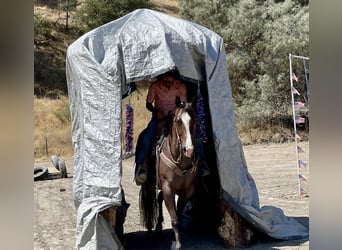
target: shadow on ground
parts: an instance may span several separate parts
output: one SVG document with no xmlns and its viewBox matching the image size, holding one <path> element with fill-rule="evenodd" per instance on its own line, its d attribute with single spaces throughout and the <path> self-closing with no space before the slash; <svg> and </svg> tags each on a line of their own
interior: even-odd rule
<svg viewBox="0 0 342 250">
<path fill-rule="evenodd" d="M 174 238 L 173 232 L 170 228 L 162 231 L 162 233 L 158 235 L 153 233 L 152 236 L 148 236 L 147 231 L 138 231 L 125 234 L 122 242 L 124 245 L 125 250 L 169 250 Z M 209 233 L 186 231 L 181 231 L 182 241 L 182 249 L 186 250 L 205 249 L 220 250 L 226 249 L 222 240 L 217 233 Z M 288 249 L 295 249 L 299 246 L 307 245 L 307 249 L 309 249 L 308 243 L 309 238 L 298 239 L 294 240 L 276 240 L 266 236 L 265 238 L 259 239 L 254 242 L 249 246 L 245 248 L 237 248 L 240 250 L 244 249 L 253 250 L 279 249 L 285 247 Z M 302 224 L 309 229 L 309 217 L 291 217 Z"/>
<path fill-rule="evenodd" d="M 126 250 L 163 250 L 170 249 L 172 242 L 174 238 L 173 234 L 173 230 L 169 229 L 165 229 L 160 235 L 153 234 L 149 237 L 146 231 L 141 231 L 125 234 L 123 241 L 124 246 Z M 195 233 L 191 232 L 186 232 L 182 231 L 181 235 L 182 239 L 182 249 L 225 249 L 221 240 L 218 235 L 212 234 Z"/>
</svg>

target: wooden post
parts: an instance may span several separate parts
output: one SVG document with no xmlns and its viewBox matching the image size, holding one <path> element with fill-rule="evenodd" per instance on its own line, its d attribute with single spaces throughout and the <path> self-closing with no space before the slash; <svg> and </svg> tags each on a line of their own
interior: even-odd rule
<svg viewBox="0 0 342 250">
<path fill-rule="evenodd" d="M 100 213 L 111 225 L 113 229 L 114 230 L 115 230 L 116 222 L 116 207 L 111 207 L 107 209 L 100 212 Z"/>
<path fill-rule="evenodd" d="M 220 225 L 218 229 L 218 233 L 223 240 L 226 248 L 239 248 L 248 246 L 255 237 L 255 231 L 249 223 L 239 214 L 225 204 L 222 200 L 220 203 L 220 211 L 222 220 Z"/>
<path fill-rule="evenodd" d="M 48 141 L 46 136 L 45 138 L 45 150 L 47 156 L 48 154 Z"/>
</svg>

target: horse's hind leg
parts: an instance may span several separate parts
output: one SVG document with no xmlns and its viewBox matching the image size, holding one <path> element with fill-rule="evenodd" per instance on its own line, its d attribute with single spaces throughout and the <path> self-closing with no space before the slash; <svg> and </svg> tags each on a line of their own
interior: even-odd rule
<svg viewBox="0 0 342 250">
<path fill-rule="evenodd" d="M 156 228 L 155 230 L 157 233 L 161 233 L 162 229 L 162 224 L 164 220 L 163 215 L 163 210 L 162 206 L 163 198 L 163 194 L 161 190 L 158 194 L 158 216 Z"/>
</svg>

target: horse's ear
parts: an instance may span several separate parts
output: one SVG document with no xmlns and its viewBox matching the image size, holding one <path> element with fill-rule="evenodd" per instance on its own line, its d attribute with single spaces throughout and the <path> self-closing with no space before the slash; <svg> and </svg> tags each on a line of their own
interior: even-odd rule
<svg viewBox="0 0 342 250">
<path fill-rule="evenodd" d="M 178 95 L 175 100 L 176 107 L 179 108 L 181 107 L 182 103 Z"/>
<path fill-rule="evenodd" d="M 191 107 L 194 107 L 196 103 L 197 99 L 197 96 L 194 96 L 189 104 Z"/>
</svg>

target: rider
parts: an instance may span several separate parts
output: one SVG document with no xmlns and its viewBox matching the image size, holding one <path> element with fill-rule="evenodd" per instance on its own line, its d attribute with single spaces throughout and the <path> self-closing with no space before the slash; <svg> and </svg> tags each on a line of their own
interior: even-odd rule
<svg viewBox="0 0 342 250">
<path fill-rule="evenodd" d="M 162 121 L 170 117 L 176 109 L 176 98 L 178 97 L 182 103 L 186 103 L 187 93 L 186 86 L 183 82 L 179 80 L 179 75 L 178 71 L 169 71 L 159 76 L 158 79 L 151 84 L 146 99 L 146 108 L 152 112 L 152 117 L 146 128 L 137 143 L 136 148 L 135 165 L 136 163 L 135 176 L 135 180 L 138 186 L 147 181 L 147 170 L 145 164 L 143 164 L 152 144 L 158 128 L 158 124 Z M 209 174 L 210 170 L 204 165 L 206 169 L 200 172 L 202 176 Z"/>
</svg>

